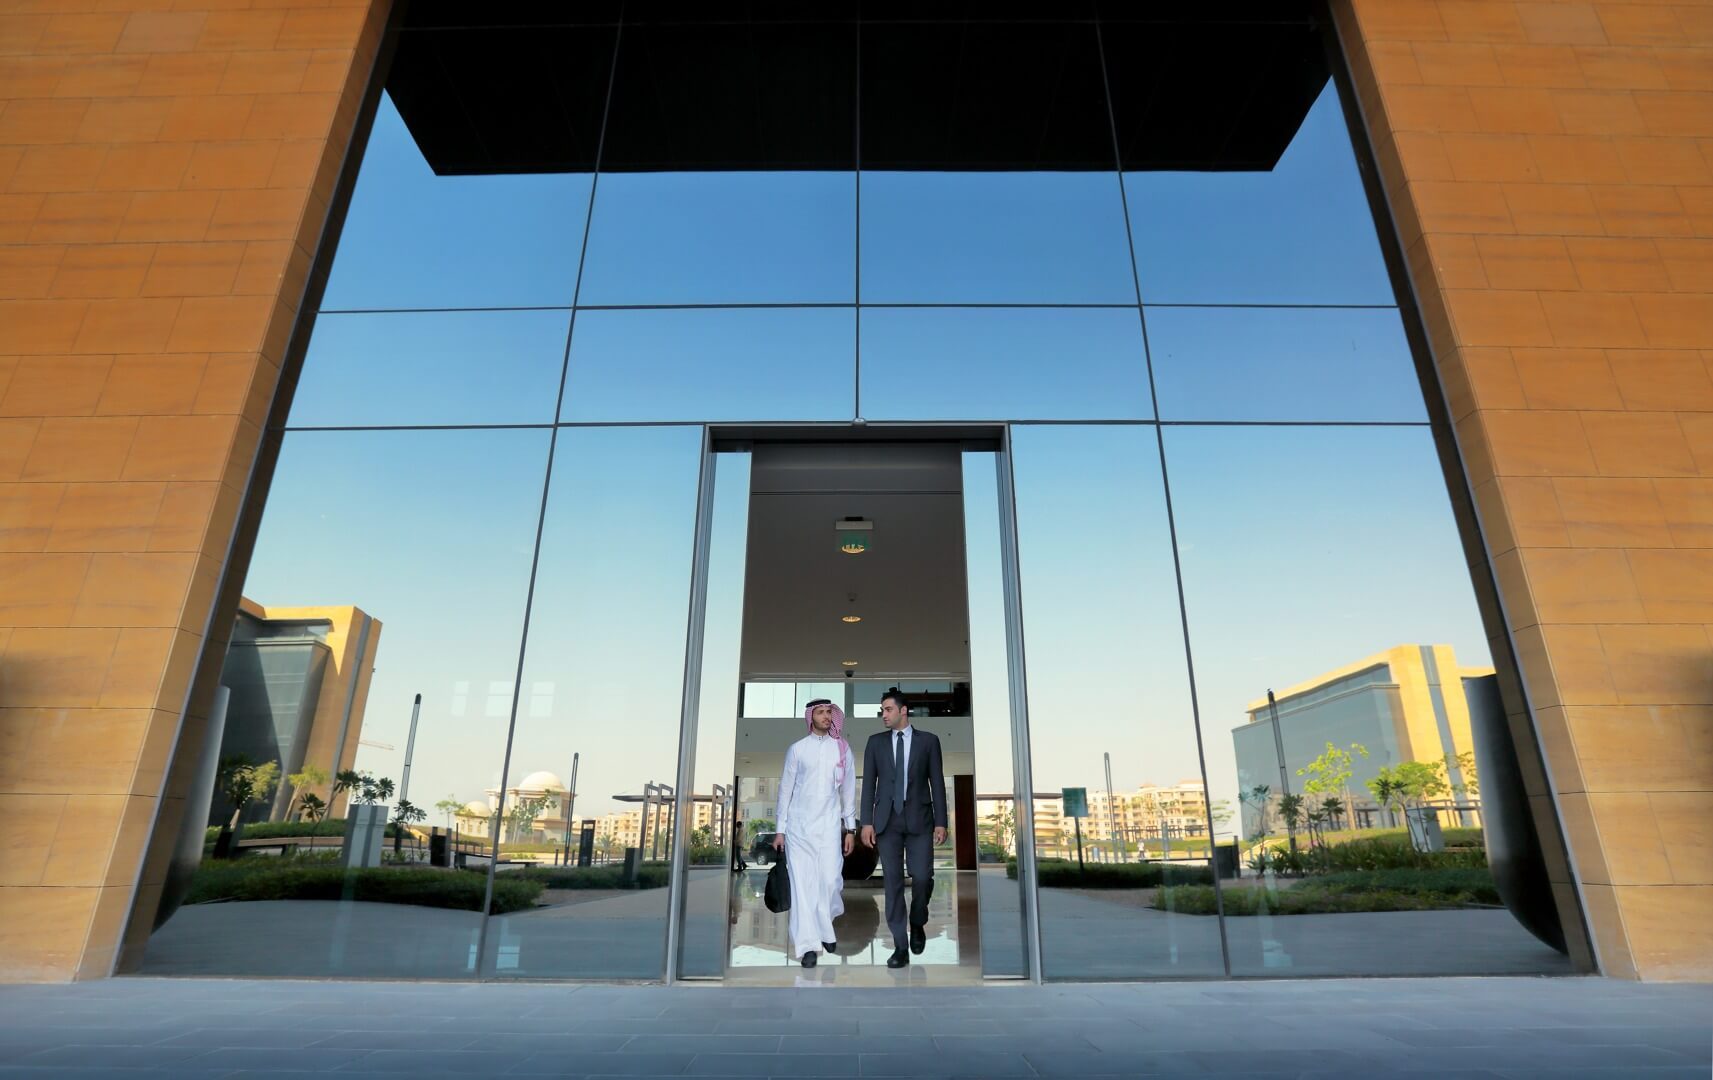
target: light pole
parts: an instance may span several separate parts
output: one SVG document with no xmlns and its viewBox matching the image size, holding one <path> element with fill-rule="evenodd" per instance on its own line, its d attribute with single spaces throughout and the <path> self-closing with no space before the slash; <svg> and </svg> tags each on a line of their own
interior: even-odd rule
<svg viewBox="0 0 1713 1080">
<path fill-rule="evenodd" d="M 569 848 L 571 834 L 580 754 L 574 752 L 569 788 L 566 794 L 567 803 L 566 810 L 565 843 Z"/>
<path fill-rule="evenodd" d="M 1281 790 L 1281 799 L 1290 798 L 1290 789 L 1281 726 L 1274 691 L 1270 689 L 1266 692 L 1273 729 L 1279 766 Z M 1293 854 L 1298 850 L 1294 826 L 1290 821 L 1286 821 L 1290 848 Z M 1281 817 L 1284 817 L 1283 806 L 1281 806 Z"/>
<path fill-rule="evenodd" d="M 422 700 L 422 696 L 419 692 L 415 696 L 398 792 L 398 796 L 401 803 L 407 798 L 415 739 Z"/>
<path fill-rule="evenodd" d="M 1108 794 L 1109 812 L 1109 841 L 1116 847 L 1116 831 L 1118 827 L 1116 812 L 1115 792 L 1113 787 L 1109 752 L 1103 752 L 1106 786 Z M 1120 851 L 1120 861 L 1127 861 L 1127 857 Z"/>
</svg>

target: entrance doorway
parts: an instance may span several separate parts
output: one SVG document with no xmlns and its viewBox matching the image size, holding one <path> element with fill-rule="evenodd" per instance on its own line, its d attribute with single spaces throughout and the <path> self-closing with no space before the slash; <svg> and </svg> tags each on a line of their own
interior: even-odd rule
<svg viewBox="0 0 1713 1080">
<path fill-rule="evenodd" d="M 710 454 L 713 483 L 705 494 L 704 595 L 692 797 L 688 814 L 690 866 L 685 878 L 679 978 L 717 978 L 748 985 L 792 985 L 806 978 L 819 982 L 948 985 L 1024 975 L 1021 892 L 1010 813 L 1014 758 L 999 552 L 999 495 L 993 450 L 950 441 L 859 443 L 758 442 Z M 785 752 L 803 734 L 806 702 L 824 697 L 842 706 L 859 793 L 865 743 L 880 731 L 881 697 L 894 686 L 909 696 L 913 724 L 938 736 L 942 745 L 949 835 L 936 849 L 926 946 L 902 972 L 885 968 L 894 945 L 884 917 L 884 886 L 875 851 L 860 846 L 845 863 L 844 914 L 835 921 L 839 950 L 804 970 L 789 953 L 787 915 L 768 912 L 763 899 Z"/>
</svg>

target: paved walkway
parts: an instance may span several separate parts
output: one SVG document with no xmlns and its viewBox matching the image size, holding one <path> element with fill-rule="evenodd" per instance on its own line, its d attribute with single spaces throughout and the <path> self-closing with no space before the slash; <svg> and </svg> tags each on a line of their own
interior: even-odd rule
<svg viewBox="0 0 1713 1080">
<path fill-rule="evenodd" d="M 1434 1080 L 1705 1079 L 1713 1062 L 1713 986 L 1668 986 L 1567 978 L 1021 985 L 936 989 L 750 989 L 605 985 L 335 982 L 133 978 L 59 986 L 0 986 L 0 1078 L 178 1077 L 184 1080 L 513 1076 L 921 1076 L 944 1077 L 1204 1075 L 1282 1078 L 1415 1077 Z"/>
</svg>

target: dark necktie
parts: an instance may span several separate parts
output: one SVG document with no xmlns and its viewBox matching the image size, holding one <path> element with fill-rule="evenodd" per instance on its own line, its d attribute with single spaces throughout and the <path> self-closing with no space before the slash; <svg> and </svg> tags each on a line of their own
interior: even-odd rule
<svg viewBox="0 0 1713 1080">
<path fill-rule="evenodd" d="M 895 812 L 902 813 L 905 799 L 905 776 L 904 737 L 902 731 L 895 734 L 893 807 Z"/>
</svg>

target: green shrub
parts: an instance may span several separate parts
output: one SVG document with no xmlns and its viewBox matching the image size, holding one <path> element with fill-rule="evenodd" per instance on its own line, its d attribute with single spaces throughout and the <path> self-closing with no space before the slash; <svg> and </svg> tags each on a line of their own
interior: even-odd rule
<svg viewBox="0 0 1713 1080">
<path fill-rule="evenodd" d="M 242 825 L 239 840 L 253 839 L 257 840 L 304 837 L 343 837 L 345 830 L 345 819 L 328 819 L 318 822 L 301 821 L 263 822 Z M 211 827 L 206 830 L 205 843 L 213 843 L 218 837 L 219 827 Z M 385 835 L 391 839 L 399 832 L 396 823 L 388 822 Z"/>
<path fill-rule="evenodd" d="M 1304 882 L 1299 888 L 1306 886 L 1345 893 L 1396 891 L 1443 898 L 1461 905 L 1473 903 L 1495 905 L 1503 903 L 1490 872 L 1486 868 L 1441 867 L 1429 869 L 1401 868 L 1384 870 L 1343 872 L 1314 877 Z"/>
<path fill-rule="evenodd" d="M 480 912 L 487 887 L 485 874 L 478 871 L 395 867 L 344 869 L 332 855 L 289 858 L 255 857 L 202 864 L 193 879 L 185 903 L 274 900 L 344 900 L 411 905 Z M 494 880 L 493 912 L 501 914 L 530 908 L 542 892 L 542 884 L 502 874 Z"/>
<path fill-rule="evenodd" d="M 1256 850 L 1248 860 L 1249 867 L 1257 873 L 1268 872 L 1290 877 L 1401 869 L 1435 870 L 1440 869 L 1483 869 L 1487 866 L 1486 853 L 1479 841 L 1479 830 L 1457 830 L 1459 843 L 1442 852 L 1426 853 L 1416 851 L 1405 832 L 1394 831 L 1312 848 L 1301 847 L 1294 852 L 1284 847 Z M 1475 834 L 1474 844 L 1468 834 Z"/>
<path fill-rule="evenodd" d="M 1085 863 L 1081 871 L 1073 860 L 1037 859 L 1038 884 L 1043 887 L 1133 889 L 1158 887 L 1164 883 L 1179 884 L 1211 884 L 1213 877 L 1211 868 L 1157 863 Z M 1007 860 L 1007 876 L 1013 880 L 1017 877 L 1016 859 Z"/>
<path fill-rule="evenodd" d="M 537 883 L 544 888 L 559 889 L 623 889 L 623 865 L 608 865 L 587 867 L 541 866 L 525 868 L 500 874 L 496 879 L 518 879 Z M 670 868 L 666 863 L 644 863 L 639 869 L 637 887 L 643 889 L 661 888 L 669 884 Z"/>
<path fill-rule="evenodd" d="M 1490 873 L 1484 868 L 1448 867 L 1432 869 L 1406 868 L 1343 872 L 1311 877 L 1287 889 L 1230 887 L 1222 891 L 1225 914 L 1240 917 L 1261 914 L 1285 915 L 1415 910 L 1457 909 L 1474 905 L 1498 905 L 1501 901 Z M 1204 885 L 1166 887 L 1154 895 L 1154 908 L 1188 914 L 1215 914 L 1214 890 Z"/>
</svg>

